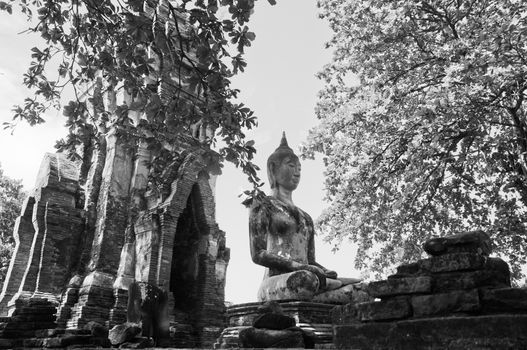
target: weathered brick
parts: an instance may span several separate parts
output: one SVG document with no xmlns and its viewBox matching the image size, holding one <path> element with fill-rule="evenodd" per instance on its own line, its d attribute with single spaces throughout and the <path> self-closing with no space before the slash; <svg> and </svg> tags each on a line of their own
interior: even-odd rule
<svg viewBox="0 0 527 350">
<path fill-rule="evenodd" d="M 422 276 L 416 277 L 397 278 L 380 281 L 372 282 L 368 284 L 367 289 L 368 294 L 373 297 L 382 297 L 399 295 L 423 293 L 429 293 L 432 289 L 432 278 L 428 276 Z"/>
<path fill-rule="evenodd" d="M 404 297 L 396 297 L 390 299 L 378 301 L 362 303 L 357 304 L 357 310 L 358 318 L 362 321 L 381 321 L 401 319 L 411 316 L 412 312 L 408 298 Z"/>
<path fill-rule="evenodd" d="M 437 315 L 447 315 L 455 313 L 469 312 L 473 312 L 480 309 L 478 290 L 472 290 L 468 291 L 457 291 L 430 295 L 414 296 L 410 298 L 414 316 L 419 317 Z"/>
</svg>

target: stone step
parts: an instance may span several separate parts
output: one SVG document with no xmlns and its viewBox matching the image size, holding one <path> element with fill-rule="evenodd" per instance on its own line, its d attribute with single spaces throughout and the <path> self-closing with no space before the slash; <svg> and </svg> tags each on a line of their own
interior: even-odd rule
<svg viewBox="0 0 527 350">
<path fill-rule="evenodd" d="M 4 329 L 4 333 L 5 331 L 20 330 L 29 330 L 33 331 L 41 329 L 49 329 L 56 328 L 56 326 L 55 322 L 51 321 L 23 321 L 25 322 L 15 323 L 8 323 Z"/>
<path fill-rule="evenodd" d="M 381 322 L 359 323 L 335 326 L 334 344 L 336 348 L 388 350 L 392 349 L 527 349 L 527 315 L 490 315 L 486 316 L 456 317 L 443 317 L 416 319 L 393 322 Z"/>
<path fill-rule="evenodd" d="M 0 338 L 0 349 L 11 349 L 22 346 L 22 340 L 20 339 L 12 339 Z"/>
<path fill-rule="evenodd" d="M 111 345 L 107 339 L 97 338 L 90 335 L 78 335 L 67 334 L 56 337 L 44 338 L 29 338 L 23 340 L 23 348 L 45 348 L 84 347 L 110 347 Z"/>
</svg>

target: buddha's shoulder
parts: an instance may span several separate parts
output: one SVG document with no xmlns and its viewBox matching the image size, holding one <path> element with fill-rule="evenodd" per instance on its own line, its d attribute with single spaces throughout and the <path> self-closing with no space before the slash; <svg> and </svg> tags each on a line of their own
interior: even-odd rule
<svg viewBox="0 0 527 350">
<path fill-rule="evenodd" d="M 296 206 L 293 207 L 287 204 L 272 196 L 265 196 L 254 202 L 251 208 L 251 214 L 261 213 L 283 212 L 287 213 L 292 214 L 298 213 L 303 216 L 307 219 L 311 221 L 312 220 L 309 214 L 300 208 Z"/>
<path fill-rule="evenodd" d="M 298 207 L 297 207 L 299 211 L 301 214 L 302 215 L 307 219 L 310 221 L 312 221 L 312 219 L 310 215 L 306 212 L 300 208 Z"/>
</svg>

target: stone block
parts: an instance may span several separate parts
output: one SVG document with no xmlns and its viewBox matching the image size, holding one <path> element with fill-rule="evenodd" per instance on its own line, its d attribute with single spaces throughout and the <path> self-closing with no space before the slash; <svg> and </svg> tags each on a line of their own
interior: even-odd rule
<svg viewBox="0 0 527 350">
<path fill-rule="evenodd" d="M 373 297 L 383 297 L 401 295 L 423 293 L 429 293 L 432 289 L 432 278 L 428 276 L 420 276 L 418 277 L 411 277 L 397 278 L 373 282 L 369 283 L 366 289 L 369 295 Z"/>
<path fill-rule="evenodd" d="M 309 338 L 315 341 L 316 346 L 325 343 L 331 343 L 332 339 L 331 310 L 336 306 L 333 304 L 329 304 L 299 301 L 277 301 L 284 314 L 296 319 L 296 325 L 306 334 L 310 334 Z M 227 308 L 227 317 L 230 327 L 225 328 L 217 340 L 217 348 L 225 348 L 240 347 L 238 335 L 240 330 L 251 327 L 258 316 L 264 311 L 269 310 L 268 304 L 259 302 L 255 303 L 238 304 Z"/>
<path fill-rule="evenodd" d="M 490 238 L 484 231 L 471 231 L 445 237 L 439 237 L 430 239 L 423 244 L 423 248 L 429 255 L 436 256 L 446 254 L 459 253 L 463 252 L 483 255 L 488 256 L 492 251 Z"/>
<path fill-rule="evenodd" d="M 401 319 L 412 316 L 412 311 L 407 297 L 395 297 L 389 299 L 378 301 L 361 303 L 357 304 L 357 314 L 360 321 L 383 321 Z"/>
<path fill-rule="evenodd" d="M 112 345 L 118 345 L 123 343 L 128 342 L 135 338 L 137 335 L 141 333 L 141 329 L 138 325 L 132 324 L 124 324 L 118 325 L 113 327 L 109 332 L 109 336 L 108 337 Z"/>
<path fill-rule="evenodd" d="M 300 328 L 285 330 L 277 330 L 259 329 L 251 327 L 246 329 L 241 330 L 239 334 L 240 341 L 243 347 L 250 348 L 304 348 L 303 334 Z"/>
<path fill-rule="evenodd" d="M 420 317 L 436 315 L 448 315 L 456 313 L 474 312 L 480 309 L 478 290 L 474 289 L 475 290 L 463 291 L 458 291 L 429 295 L 415 296 L 411 297 L 411 301 L 414 317 Z"/>
<path fill-rule="evenodd" d="M 113 128 L 107 133 L 106 138 L 107 149 L 105 162 L 97 205 L 97 219 L 92 244 L 90 261 L 88 265 L 90 270 L 97 270 L 115 276 L 117 272 L 126 229 L 129 209 L 129 193 L 133 167 L 133 154 L 128 150 L 124 141 L 117 136 L 116 132 Z"/>
<path fill-rule="evenodd" d="M 337 349 L 377 350 L 428 349 L 527 349 L 527 315 L 493 315 L 491 316 L 459 317 L 445 317 L 405 320 L 394 322 L 352 324 L 335 326 L 334 344 Z"/>
<path fill-rule="evenodd" d="M 331 323 L 330 311 L 336 306 L 331 304 L 297 301 L 283 301 L 279 303 L 282 309 L 285 314 L 295 318 L 299 323 L 310 323 L 314 324 Z M 253 322 L 259 315 L 259 307 L 264 304 L 260 302 L 248 303 L 233 305 L 227 309 L 228 326 L 252 326 Z"/>
<path fill-rule="evenodd" d="M 487 260 L 484 256 L 478 254 L 468 253 L 456 253 L 452 254 L 447 254 L 420 260 L 418 261 L 420 273 L 424 273 L 429 272 L 434 273 L 449 272 L 469 270 L 476 270 L 484 268 Z"/>
<path fill-rule="evenodd" d="M 419 263 L 416 262 L 412 263 L 399 265 L 396 270 L 396 274 L 389 277 L 390 278 L 399 278 L 413 276 L 418 275 L 420 272 L 420 268 Z"/>
<path fill-rule="evenodd" d="M 527 289 L 511 288 L 504 288 L 500 289 L 480 289 L 480 296 L 483 312 L 500 312 L 523 313 L 527 313 Z"/>
<path fill-rule="evenodd" d="M 485 268 L 487 270 L 494 271 L 501 280 L 502 282 L 506 283 L 509 287 L 511 286 L 510 279 L 510 271 L 509 266 L 505 261 L 500 258 L 493 257 L 489 257 L 486 261 Z"/>
<path fill-rule="evenodd" d="M 466 290 L 488 286 L 497 287 L 505 287 L 509 286 L 509 276 L 494 270 L 476 270 L 478 271 L 456 272 L 437 274 L 433 276 L 433 288 L 434 292 L 444 292 L 458 290 Z"/>
<path fill-rule="evenodd" d="M 69 160 L 66 154 L 60 153 L 46 153 L 43 159 L 38 172 L 36 181 L 35 188 L 47 188 L 51 189 L 56 193 L 70 194 L 71 198 L 66 195 L 67 201 L 63 201 L 64 204 L 69 204 L 69 206 L 74 206 L 75 202 L 73 196 L 77 193 L 79 186 L 78 182 L 79 178 L 79 163 Z M 52 199 L 46 196 L 41 199 Z"/>
<path fill-rule="evenodd" d="M 114 299 L 113 290 L 109 288 L 100 287 L 92 285 L 88 286 L 83 286 L 79 291 L 79 302 L 81 302 L 85 305 L 96 306 L 100 307 L 109 308 L 114 305 Z"/>
<path fill-rule="evenodd" d="M 24 315 L 12 316 L 12 322 L 17 322 L 19 323 L 31 321 L 29 322 L 52 322 L 56 319 L 55 318 L 54 314 L 28 314 Z"/>
<path fill-rule="evenodd" d="M 335 325 L 347 324 L 355 322 L 360 322 L 358 318 L 357 307 L 353 302 L 348 304 L 335 306 L 331 311 L 332 324 Z"/>
<path fill-rule="evenodd" d="M 278 330 L 281 330 L 296 326 L 296 320 L 292 317 L 281 314 L 273 313 L 265 313 L 256 318 L 254 322 L 253 327 L 258 328 Z"/>
<path fill-rule="evenodd" d="M 69 335 L 67 334 L 58 338 L 61 340 L 61 346 L 63 347 L 76 346 L 85 345 L 89 345 L 93 344 L 93 340 L 96 339 L 91 335 Z"/>
<path fill-rule="evenodd" d="M 7 304 L 18 291 L 23 280 L 24 274 L 29 261 L 30 250 L 35 232 L 32 221 L 33 209 L 36 199 L 32 196 L 28 196 L 25 200 L 22 207 L 21 214 L 16 220 L 13 232 L 13 237 L 15 241 L 15 247 L 13 253 L 5 279 L 0 296 L 0 315 L 7 315 L 8 311 Z"/>
</svg>

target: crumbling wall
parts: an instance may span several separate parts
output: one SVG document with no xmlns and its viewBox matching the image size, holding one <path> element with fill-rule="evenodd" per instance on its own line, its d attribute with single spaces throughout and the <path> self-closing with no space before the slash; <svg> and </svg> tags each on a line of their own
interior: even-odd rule
<svg viewBox="0 0 527 350">
<path fill-rule="evenodd" d="M 17 220 L 14 234 L 16 242 L 14 253 L 0 299 L 0 312 L 3 316 L 8 314 L 10 306 L 14 306 L 14 302 L 19 298 L 27 298 L 34 295 L 43 296 L 57 304 L 60 299 L 64 286 L 78 262 L 78 242 L 83 230 L 83 212 L 80 206 L 82 195 L 82 191 L 78 183 L 78 164 L 67 159 L 64 154 L 48 154 L 44 156 L 37 178 L 36 187 L 24 204 L 22 214 Z"/>
<path fill-rule="evenodd" d="M 448 237 L 436 238 L 427 242 L 424 247 L 431 257 L 399 266 L 396 273 L 385 280 L 370 283 L 367 290 L 376 301 L 336 307 L 333 311 L 333 320 L 335 324 L 334 345 L 338 348 L 371 349 L 383 350 L 394 349 L 517 349 L 527 348 L 527 289 L 511 288 L 509 267 L 502 259 L 489 256 L 492 246 L 489 237 L 481 230 Z"/>
</svg>

